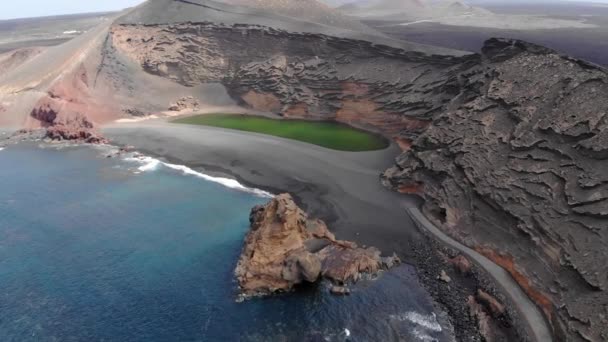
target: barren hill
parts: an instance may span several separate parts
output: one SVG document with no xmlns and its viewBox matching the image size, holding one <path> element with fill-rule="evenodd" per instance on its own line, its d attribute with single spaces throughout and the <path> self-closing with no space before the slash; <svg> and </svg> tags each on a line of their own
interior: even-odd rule
<svg viewBox="0 0 608 342">
<path fill-rule="evenodd" d="M 116 24 L 131 24 L 144 25 L 209 22 L 227 25 L 256 25 L 293 32 L 322 34 L 339 37 L 371 41 L 375 43 L 397 47 L 408 50 L 436 54 L 462 55 L 463 53 L 459 51 L 406 42 L 391 38 L 363 24 L 321 4 L 315 0 L 287 0 L 255 1 L 233 0 L 223 1 L 201 0 L 151 0 L 141 5 L 136 9 L 118 20 Z"/>
<path fill-rule="evenodd" d="M 278 14 L 323 25 L 341 28 L 373 34 L 379 34 L 367 26 L 361 23 L 356 19 L 348 17 L 336 10 L 316 0 L 224 0 L 225 3 L 247 7 L 255 8 L 269 12 Z"/>
</svg>

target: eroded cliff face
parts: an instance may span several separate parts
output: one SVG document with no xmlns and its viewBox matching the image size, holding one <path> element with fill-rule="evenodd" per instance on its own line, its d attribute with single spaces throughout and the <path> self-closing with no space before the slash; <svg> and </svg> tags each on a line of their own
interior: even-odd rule
<svg viewBox="0 0 608 342">
<path fill-rule="evenodd" d="M 265 27 L 246 25 L 225 26 L 208 23 L 189 23 L 169 25 L 115 25 L 111 32 L 112 46 L 120 53 L 136 61 L 149 73 L 168 78 L 187 86 L 193 86 L 203 83 L 219 82 L 225 85 L 232 96 L 252 108 L 281 114 L 287 117 L 329 119 L 378 130 L 392 137 L 400 136 L 407 142 L 410 136 L 425 129 L 434 115 L 455 95 L 458 74 L 476 61 L 477 57 L 430 56 L 362 41 L 338 38 L 316 34 L 297 34 Z"/>
<path fill-rule="evenodd" d="M 552 51 L 536 46 L 514 41 L 492 40 L 485 45 L 483 63 L 461 77 L 460 91 L 444 112 L 437 115 L 427 130 L 412 143 L 411 150 L 398 158 L 396 166 L 383 175 L 386 184 L 398 190 L 417 193 L 426 200 L 424 207 L 427 214 L 453 236 L 484 254 L 509 271 L 552 321 L 560 340 L 575 341 L 581 340 L 600 341 L 608 339 L 608 176 L 608 74 L 601 68 L 561 56 Z"/>
</svg>

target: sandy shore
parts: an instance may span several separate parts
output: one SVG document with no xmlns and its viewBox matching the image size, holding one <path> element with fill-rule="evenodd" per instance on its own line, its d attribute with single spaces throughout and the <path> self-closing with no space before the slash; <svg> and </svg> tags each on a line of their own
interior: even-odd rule
<svg viewBox="0 0 608 342">
<path fill-rule="evenodd" d="M 206 173 L 230 175 L 246 185 L 263 189 L 273 193 L 290 192 L 313 217 L 324 219 L 339 238 L 358 241 L 363 244 L 378 246 L 385 254 L 395 251 L 406 257 L 412 257 L 409 246 L 420 239 L 421 235 L 403 208 L 403 204 L 412 204 L 416 200 L 387 190 L 379 182 L 379 172 L 391 165 L 400 151 L 395 144 L 382 151 L 352 153 L 335 151 L 295 141 L 269 136 L 208 127 L 172 124 L 158 121 L 144 123 L 111 125 L 104 128 L 103 134 L 115 144 L 134 146 L 137 150 L 175 164 L 182 164 Z"/>
</svg>

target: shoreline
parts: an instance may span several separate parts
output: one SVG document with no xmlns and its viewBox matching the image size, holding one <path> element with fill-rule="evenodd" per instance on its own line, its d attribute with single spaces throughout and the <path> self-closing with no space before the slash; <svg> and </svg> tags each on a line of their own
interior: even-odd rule
<svg viewBox="0 0 608 342">
<path fill-rule="evenodd" d="M 400 203 L 405 201 L 410 205 L 417 203 L 417 199 L 404 197 L 383 187 L 379 180 L 380 171 L 389 166 L 400 152 L 399 148 L 393 144 L 385 150 L 368 152 L 345 152 L 335 151 L 300 142 L 260 134 L 210 127 L 172 124 L 161 122 L 112 125 L 104 127 L 103 134 L 116 146 L 132 146 L 136 151 L 171 164 L 184 165 L 210 176 L 231 176 L 244 186 L 260 189 L 275 194 L 289 191 L 310 215 L 325 220 L 341 238 L 358 240 L 386 251 L 403 248 L 405 242 L 418 240 L 422 236 L 404 211 L 400 209 Z M 383 233 L 392 237 L 374 235 L 374 227 L 389 228 Z M 399 222 L 401 227 L 395 227 L 395 222 Z M 395 244 L 395 238 L 400 244 Z"/>
<path fill-rule="evenodd" d="M 418 207 L 409 207 L 405 209 L 415 221 L 416 225 L 429 234 L 438 242 L 465 255 L 478 267 L 482 269 L 495 288 L 493 291 L 499 292 L 509 298 L 509 302 L 517 304 L 510 310 L 515 309 L 518 320 L 526 332 L 527 336 L 533 336 L 532 341 L 541 342 L 548 342 L 552 341 L 552 335 L 547 321 L 537 306 L 525 293 L 506 270 L 495 264 L 484 256 L 452 239 L 438 228 L 430 221 L 426 217 Z"/>
<path fill-rule="evenodd" d="M 416 268 L 421 286 L 429 292 L 439 309 L 449 314 L 457 341 L 477 341 L 480 331 L 475 319 L 471 318 L 466 302 L 471 292 L 483 288 L 504 299 L 501 292 L 485 277 L 485 269 L 471 276 L 461 277 L 450 271 L 454 283 L 446 284 L 437 279 L 439 274 L 451 266 L 439 255 L 449 249 L 420 228 L 404 208 L 419 206 L 420 200 L 415 197 L 397 193 L 383 187 L 379 179 L 381 171 L 391 165 L 402 150 L 393 142 L 386 150 L 367 152 L 343 152 L 330 150 L 313 145 L 261 134 L 211 127 L 175 124 L 159 121 L 133 125 L 112 125 L 104 127 L 103 134 L 114 144 L 133 147 L 139 152 L 168 162 L 187 166 L 210 175 L 230 176 L 245 186 L 265 190 L 275 194 L 286 192 L 292 194 L 298 204 L 313 217 L 323 219 L 338 238 L 377 247 L 385 254 L 397 253 L 407 263 Z M 511 315 L 501 319 L 509 337 L 522 336 L 520 317 Z M 508 313 L 517 313 L 507 300 Z"/>
<path fill-rule="evenodd" d="M 480 331 L 466 304 L 467 296 L 478 288 L 488 289 L 506 304 L 510 313 L 515 312 L 494 285 L 486 280 L 484 268 L 480 274 L 476 270 L 473 277 L 460 277 L 450 272 L 454 283 L 446 284 L 438 280 L 438 273 L 451 269 L 442 254 L 455 256 L 449 246 L 443 246 L 439 239 L 421 228 L 404 208 L 418 207 L 420 199 L 386 189 L 380 182 L 380 172 L 392 164 L 401 151 L 394 142 L 386 150 L 366 152 L 348 152 L 336 151 L 301 142 L 254 133 L 211 127 L 173 124 L 157 120 L 144 123 L 106 125 L 102 130 L 113 147 L 129 146 L 135 157 L 131 159 L 146 168 L 146 161 L 160 164 L 185 174 L 230 180 L 249 189 L 267 191 L 275 195 L 285 192 L 292 194 L 298 204 L 313 217 L 323 219 L 339 238 L 356 242 L 361 245 L 378 247 L 386 256 L 396 252 L 406 263 L 415 267 L 420 284 L 432 297 L 439 310 L 448 314 L 458 341 L 477 341 Z M 510 334 L 521 333 L 518 314 L 507 318 Z"/>
</svg>

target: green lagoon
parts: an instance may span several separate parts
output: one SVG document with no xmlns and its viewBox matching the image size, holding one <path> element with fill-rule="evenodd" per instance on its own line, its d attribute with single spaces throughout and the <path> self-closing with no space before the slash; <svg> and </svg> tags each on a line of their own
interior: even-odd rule
<svg viewBox="0 0 608 342">
<path fill-rule="evenodd" d="M 300 141 L 340 151 L 368 151 L 384 149 L 389 146 L 388 140 L 378 135 L 353 128 L 338 123 L 313 121 L 278 119 L 247 115 L 229 114 L 206 114 L 174 120 L 175 123 L 200 125 L 224 128 L 259 133 Z"/>
</svg>

